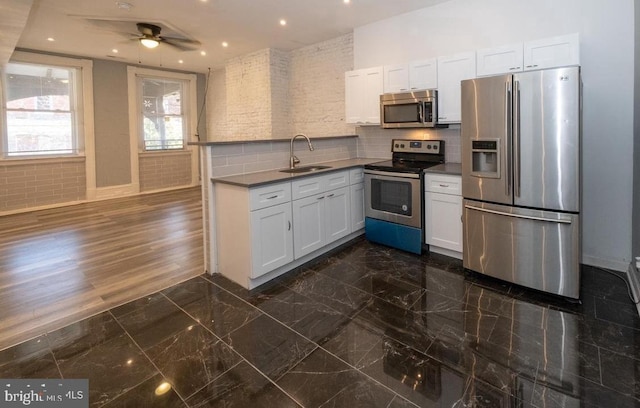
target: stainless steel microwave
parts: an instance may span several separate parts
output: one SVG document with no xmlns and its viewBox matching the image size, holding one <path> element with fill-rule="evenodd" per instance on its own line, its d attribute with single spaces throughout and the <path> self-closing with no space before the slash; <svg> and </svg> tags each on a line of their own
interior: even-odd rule
<svg viewBox="0 0 640 408">
<path fill-rule="evenodd" d="M 380 115 L 382 128 L 426 128 L 435 127 L 437 123 L 437 90 L 423 90 L 403 93 L 392 93 L 380 95 Z"/>
</svg>

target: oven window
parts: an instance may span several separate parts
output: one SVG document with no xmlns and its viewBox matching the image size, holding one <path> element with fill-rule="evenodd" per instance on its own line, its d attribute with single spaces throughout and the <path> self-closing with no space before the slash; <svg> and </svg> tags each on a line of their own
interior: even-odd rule
<svg viewBox="0 0 640 408">
<path fill-rule="evenodd" d="M 420 122 L 419 103 L 411 103 L 405 104 L 384 105 L 384 123 L 409 123 Z"/>
<path fill-rule="evenodd" d="M 412 186 L 410 182 L 404 181 L 398 181 L 382 180 L 373 178 L 371 181 L 371 205 L 372 209 L 387 212 L 408 216 L 412 216 Z"/>
</svg>

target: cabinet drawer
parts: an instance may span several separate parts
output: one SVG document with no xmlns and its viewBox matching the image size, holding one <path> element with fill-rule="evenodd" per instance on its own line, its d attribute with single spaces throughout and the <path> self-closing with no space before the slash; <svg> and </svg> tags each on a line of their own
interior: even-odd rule
<svg viewBox="0 0 640 408">
<path fill-rule="evenodd" d="M 461 195 L 461 176 L 451 175 L 445 175 L 425 174 L 425 191 L 456 195 Z"/>
<path fill-rule="evenodd" d="M 340 171 L 329 173 L 323 176 L 326 178 L 326 191 L 332 190 L 338 188 L 345 187 L 349 185 L 349 173 L 348 169 L 343 171 Z"/>
<path fill-rule="evenodd" d="M 356 168 L 354 168 L 349 170 L 349 183 L 352 185 L 364 182 L 364 168 L 360 167 Z"/>
<path fill-rule="evenodd" d="M 326 182 L 323 176 L 315 176 L 311 177 L 306 177 L 298 179 L 293 180 L 291 184 L 292 186 L 292 199 L 295 200 L 317 194 L 326 191 Z"/>
<path fill-rule="evenodd" d="M 306 177 L 292 181 L 292 198 L 295 200 L 321 193 L 338 188 L 344 187 L 349 185 L 349 171 L 345 170 L 327 173 L 318 176 Z"/>
<path fill-rule="evenodd" d="M 250 210 L 252 211 L 291 201 L 291 185 L 290 181 L 285 183 L 279 183 L 253 188 L 250 189 Z"/>
</svg>

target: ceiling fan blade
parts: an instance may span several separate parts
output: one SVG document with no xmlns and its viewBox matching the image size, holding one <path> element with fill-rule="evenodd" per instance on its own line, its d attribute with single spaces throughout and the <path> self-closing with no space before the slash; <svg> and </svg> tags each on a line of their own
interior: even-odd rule
<svg viewBox="0 0 640 408">
<path fill-rule="evenodd" d="M 179 49 L 183 51 L 191 51 L 196 50 L 200 47 L 201 43 L 197 41 L 186 39 L 179 38 L 175 37 L 167 37 L 161 36 L 160 38 L 162 42 Z"/>
</svg>

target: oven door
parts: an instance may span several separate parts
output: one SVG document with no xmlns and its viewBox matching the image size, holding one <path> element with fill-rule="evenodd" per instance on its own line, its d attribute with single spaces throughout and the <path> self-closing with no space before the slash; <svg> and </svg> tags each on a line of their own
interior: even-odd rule
<svg viewBox="0 0 640 408">
<path fill-rule="evenodd" d="M 414 227 L 418 229 L 422 228 L 421 191 L 420 174 L 395 173 L 371 170 L 365 170 L 365 216 L 371 218 Z"/>
</svg>

